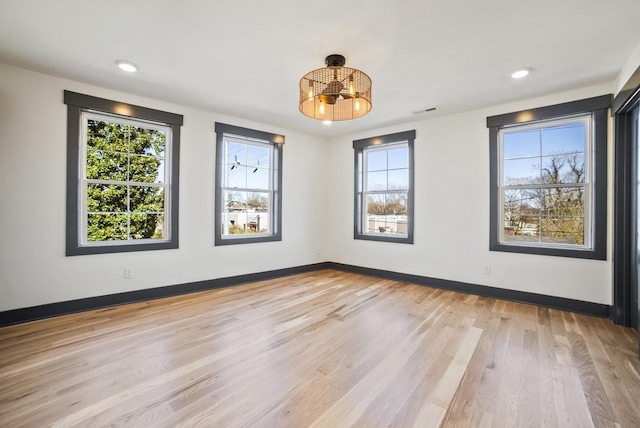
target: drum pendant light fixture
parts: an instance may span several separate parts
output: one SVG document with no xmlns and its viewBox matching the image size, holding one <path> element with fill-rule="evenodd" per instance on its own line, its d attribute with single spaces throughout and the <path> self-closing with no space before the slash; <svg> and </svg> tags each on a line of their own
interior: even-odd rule
<svg viewBox="0 0 640 428">
<path fill-rule="evenodd" d="M 345 59 L 343 55 L 334 54 L 326 57 L 325 61 L 326 67 L 314 70 L 304 75 L 300 81 L 300 96 L 299 109 L 305 116 L 324 121 L 339 121 L 355 119 L 367 114 L 372 109 L 371 94 L 372 81 L 369 76 L 363 72 L 353 68 L 345 67 Z"/>
</svg>

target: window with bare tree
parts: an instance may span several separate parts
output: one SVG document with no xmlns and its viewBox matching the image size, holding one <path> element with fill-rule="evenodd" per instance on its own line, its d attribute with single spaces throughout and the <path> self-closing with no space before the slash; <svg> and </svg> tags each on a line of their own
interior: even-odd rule
<svg viewBox="0 0 640 428">
<path fill-rule="evenodd" d="M 354 141 L 356 174 L 355 179 L 355 238 L 373 240 L 408 243 L 413 243 L 413 142 L 415 138 L 415 131 L 400 133 Z"/>
<path fill-rule="evenodd" d="M 496 250 L 590 258 L 604 258 L 604 239 L 606 215 L 606 137 L 608 96 L 555 106 L 489 118 L 487 122 L 499 125 L 491 127 L 492 179 L 492 214 L 491 249 Z M 585 111 L 589 105 L 597 107 L 590 111 Z M 529 118 L 521 123 L 517 118 Z"/>
</svg>

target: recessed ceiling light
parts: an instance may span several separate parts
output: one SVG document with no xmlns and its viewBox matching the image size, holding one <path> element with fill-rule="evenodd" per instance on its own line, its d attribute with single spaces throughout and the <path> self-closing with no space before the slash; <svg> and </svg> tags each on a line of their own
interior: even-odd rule
<svg viewBox="0 0 640 428">
<path fill-rule="evenodd" d="M 123 60 L 117 60 L 116 63 L 119 68 L 124 71 L 129 72 L 135 72 L 138 70 L 138 66 L 133 63 L 129 61 Z"/>
<path fill-rule="evenodd" d="M 322 122 L 324 125 L 328 125 L 327 126 L 332 124 L 332 121 L 330 120 L 325 120 Z"/>
<path fill-rule="evenodd" d="M 530 69 L 528 68 L 522 68 L 524 69 L 520 69 L 514 72 L 511 76 L 514 79 L 520 79 L 526 76 L 530 73 Z"/>
</svg>

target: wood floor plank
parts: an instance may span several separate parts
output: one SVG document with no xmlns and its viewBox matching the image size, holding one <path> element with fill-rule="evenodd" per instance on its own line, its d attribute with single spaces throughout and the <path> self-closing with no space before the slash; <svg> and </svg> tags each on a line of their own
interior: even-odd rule
<svg viewBox="0 0 640 428">
<path fill-rule="evenodd" d="M 104 426 L 127 427 L 347 427 L 528 426 L 561 427 L 640 426 L 640 362 L 636 357 L 637 336 L 634 332 L 601 319 L 544 308 L 332 270 L 325 270 L 186 295 L 126 305 L 0 328 L 0 427 L 92 427 Z"/>
</svg>

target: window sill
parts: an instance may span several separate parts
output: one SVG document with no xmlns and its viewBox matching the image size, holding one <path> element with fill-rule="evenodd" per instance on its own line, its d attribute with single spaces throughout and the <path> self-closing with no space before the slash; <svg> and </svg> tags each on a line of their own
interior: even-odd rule
<svg viewBox="0 0 640 428">
<path fill-rule="evenodd" d="M 266 242 L 271 242 L 282 241 L 281 236 L 279 235 L 261 235 L 259 236 L 247 236 L 228 238 L 221 238 L 216 236 L 215 242 L 215 246 L 246 244 Z"/>
<path fill-rule="evenodd" d="M 363 240 L 385 242 L 398 243 L 409 244 L 413 244 L 413 236 L 401 236 L 397 237 L 389 236 L 362 234 L 355 234 L 353 239 L 359 240 Z"/>
<path fill-rule="evenodd" d="M 97 254 L 103 254 L 127 252 L 144 251 L 154 250 L 177 249 L 178 247 L 178 243 L 177 239 L 174 241 L 152 242 L 145 243 L 117 244 L 105 244 L 103 245 L 97 244 L 82 246 L 75 245 L 67 248 L 66 253 L 67 256 L 71 256 Z"/>
<path fill-rule="evenodd" d="M 564 257 L 598 260 L 606 260 L 606 253 L 605 249 L 590 249 L 586 248 L 582 249 L 572 249 L 568 248 L 537 246 L 515 245 L 500 243 L 493 243 L 490 247 L 490 251 L 506 252 L 526 254 L 541 255 Z"/>
</svg>

